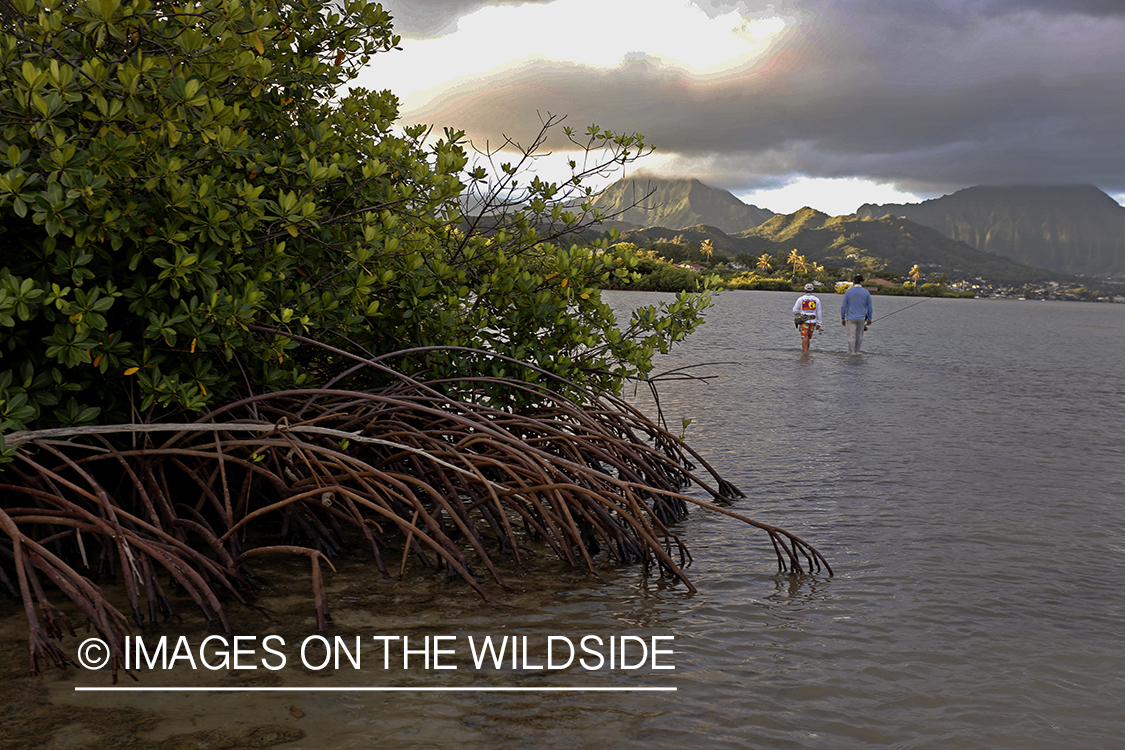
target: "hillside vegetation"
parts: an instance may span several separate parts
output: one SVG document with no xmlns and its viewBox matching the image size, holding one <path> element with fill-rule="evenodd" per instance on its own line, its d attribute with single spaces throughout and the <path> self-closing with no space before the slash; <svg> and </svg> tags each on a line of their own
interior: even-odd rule
<svg viewBox="0 0 1125 750">
<path fill-rule="evenodd" d="M 906 275 L 916 264 L 928 273 L 941 273 L 953 279 L 986 279 L 992 283 L 1023 284 L 1063 278 L 1060 274 L 1021 264 L 995 254 L 982 252 L 945 236 L 936 230 L 901 218 L 860 219 L 849 216 L 832 217 L 808 207 L 791 214 L 774 216 L 758 227 L 732 235 L 726 235 L 714 227 L 698 226 L 677 230 L 654 227 L 621 233 L 622 240 L 643 247 L 675 242 L 698 245 L 708 240 L 718 256 L 746 261 L 764 254 L 785 255 L 795 250 L 809 260 L 826 266 L 860 269 L 870 274 L 883 273 Z"/>
<path fill-rule="evenodd" d="M 1021 263 L 1065 273 L 1125 277 L 1125 209 L 1098 188 L 1091 186 L 1059 187 L 982 187 L 965 189 L 943 197 L 916 204 L 866 204 L 857 211 L 858 217 L 900 216 L 936 229 L 947 236 L 981 250 L 996 253 Z"/>
<path fill-rule="evenodd" d="M 850 216 L 831 217 L 807 207 L 793 214 L 775 217 L 758 228 L 741 234 L 757 252 L 775 252 L 794 249 L 821 264 L 843 267 L 863 267 L 872 272 L 887 271 L 905 275 L 915 264 L 929 271 L 939 271 L 953 278 L 983 278 L 996 283 L 1017 284 L 1040 282 L 1060 275 L 1016 262 L 995 254 L 985 253 L 947 237 L 934 229 L 900 218 L 861 219 Z"/>
</svg>

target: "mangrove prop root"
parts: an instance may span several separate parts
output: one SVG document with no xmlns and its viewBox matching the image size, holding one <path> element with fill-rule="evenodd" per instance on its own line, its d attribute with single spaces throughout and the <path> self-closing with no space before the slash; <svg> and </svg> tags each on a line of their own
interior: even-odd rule
<svg viewBox="0 0 1125 750">
<path fill-rule="evenodd" d="M 316 619 L 321 631 L 331 623 L 322 567 L 351 538 L 369 549 L 386 575 L 385 556 L 401 561 L 395 572 L 403 576 L 411 561 L 460 578 L 488 602 L 504 582 L 493 558 L 506 555 L 521 565 L 520 550 L 537 540 L 568 564 L 594 571 L 602 563 L 638 563 L 692 587 L 683 569 L 692 557 L 670 527 L 695 506 L 726 515 L 768 534 L 780 572 L 798 575 L 832 571 L 824 557 L 806 542 L 778 527 L 760 523 L 724 507 L 743 495 L 679 439 L 619 398 L 561 382 L 557 391 L 523 382 L 481 377 L 425 382 L 402 376 L 376 391 L 323 388 L 253 396 L 213 411 L 193 423 L 127 424 L 9 433 L 6 443 L 20 447 L 15 460 L 0 470 L 0 583 L 23 600 L 28 621 L 31 672 L 47 662 L 66 668 L 72 658 L 55 643 L 72 624 L 47 594 L 60 593 L 112 647 L 115 680 L 129 626 L 173 614 L 166 585 L 186 593 L 207 617 L 229 633 L 228 605 L 251 599 L 252 564 L 263 555 L 300 555 L 309 558 Z M 124 586 L 129 614 L 119 611 L 91 580 L 114 570 Z M 499 386 L 524 395 L 524 407 L 503 409 L 487 396 Z M 710 496 L 710 503 L 686 493 L 690 485 Z M 393 374 L 382 361 L 362 362 Z"/>
</svg>

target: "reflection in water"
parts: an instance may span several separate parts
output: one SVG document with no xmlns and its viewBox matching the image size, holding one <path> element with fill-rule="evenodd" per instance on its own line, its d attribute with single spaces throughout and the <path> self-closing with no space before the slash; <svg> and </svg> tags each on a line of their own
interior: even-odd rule
<svg viewBox="0 0 1125 750">
<path fill-rule="evenodd" d="M 815 605 L 826 600 L 832 579 L 815 576 L 798 577 L 794 576 L 776 576 L 775 581 L 777 592 L 764 598 L 770 603 L 780 607 L 800 609 Z"/>
<path fill-rule="evenodd" d="M 462 669 L 440 673 L 373 669 L 314 674 L 292 669 L 271 678 L 287 684 L 456 686 L 495 685 L 673 686 L 676 693 L 499 694 L 482 693 L 76 696 L 71 688 L 88 673 L 48 682 L 56 704 L 139 705 L 163 717 L 151 737 L 158 739 L 194 726 L 232 726 L 261 715 L 298 723 L 307 735 L 292 748 L 564 748 L 599 745 L 656 748 L 941 748 L 1118 748 L 1125 662 L 1120 633 L 1124 614 L 1125 513 L 1119 431 L 1122 420 L 1120 373 L 1125 365 L 1125 306 L 937 299 L 906 311 L 907 299 L 875 298 L 876 317 L 904 309 L 867 332 L 862 356 L 848 357 L 842 331 L 829 327 L 804 357 L 788 316 L 792 294 L 724 292 L 700 332 L 657 366 L 660 371 L 708 361 L 715 380 L 664 382 L 659 390 L 669 425 L 690 419 L 685 438 L 724 476 L 748 494 L 734 509 L 795 532 L 825 552 L 837 576 L 796 579 L 775 575 L 773 550 L 764 536 L 725 518 L 698 511 L 680 530 L 695 559 L 688 572 L 700 593 L 629 570 L 608 571 L 597 581 L 547 564 L 519 579 L 505 606 L 487 606 L 442 581 L 405 585 L 349 570 L 333 579 L 335 632 L 528 636 L 675 636 L 675 671 L 614 672 Z M 301 587 L 287 600 L 283 584 L 273 619 L 249 622 L 249 629 L 279 628 L 295 637 L 312 630 L 311 605 Z M 622 310 L 654 300 L 654 295 L 619 293 L 607 296 Z M 198 675 L 212 685 L 238 676 Z M 287 713 L 298 702 L 302 719 Z"/>
</svg>

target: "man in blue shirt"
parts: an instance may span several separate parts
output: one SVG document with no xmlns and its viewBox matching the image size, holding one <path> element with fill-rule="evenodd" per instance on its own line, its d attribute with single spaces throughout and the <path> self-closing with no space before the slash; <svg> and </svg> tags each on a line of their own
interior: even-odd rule
<svg viewBox="0 0 1125 750">
<path fill-rule="evenodd" d="M 853 285 L 844 293 L 841 311 L 842 324 L 846 329 L 849 354 L 859 354 L 861 349 L 863 333 L 872 322 L 873 316 L 873 309 L 870 293 L 862 287 L 863 276 L 858 274 L 853 278 Z"/>
</svg>

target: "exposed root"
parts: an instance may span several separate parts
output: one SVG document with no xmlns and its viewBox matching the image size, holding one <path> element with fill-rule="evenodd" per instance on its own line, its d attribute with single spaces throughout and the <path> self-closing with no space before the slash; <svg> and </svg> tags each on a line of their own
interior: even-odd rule
<svg viewBox="0 0 1125 750">
<path fill-rule="evenodd" d="M 173 582 L 229 634 L 226 603 L 249 599 L 250 561 L 266 553 L 308 556 L 318 628 L 328 627 L 329 611 L 321 566 L 357 537 L 386 574 L 385 560 L 398 558 L 401 576 L 412 561 L 459 578 L 489 601 L 491 585 L 505 586 L 494 559 L 505 554 L 520 564 L 520 549 L 535 540 L 570 565 L 594 571 L 603 563 L 640 563 L 693 589 L 684 571 L 691 554 L 670 528 L 695 505 L 736 518 L 768 533 L 781 572 L 801 574 L 832 570 L 821 553 L 794 535 L 722 507 L 743 495 L 680 440 L 619 398 L 579 390 L 578 398 L 520 381 L 474 378 L 425 383 L 401 376 L 393 385 L 373 392 L 328 388 L 258 395 L 205 414 L 196 423 L 115 425 L 19 433 L 7 436 L 8 445 L 21 445 L 16 461 L 0 472 L 0 583 L 22 597 L 29 624 L 32 673 L 47 659 L 62 668 L 73 662 L 54 642 L 71 624 L 45 596 L 40 574 L 75 605 L 110 646 L 115 680 L 123 661 L 122 639 L 136 626 L 173 614 L 163 587 Z M 90 576 L 115 572 L 124 584 L 131 613 L 124 615 L 80 569 Z M 534 408 L 499 408 L 485 395 L 500 387 L 523 393 Z M 701 487 L 712 503 L 684 493 L 689 486 Z"/>
</svg>

